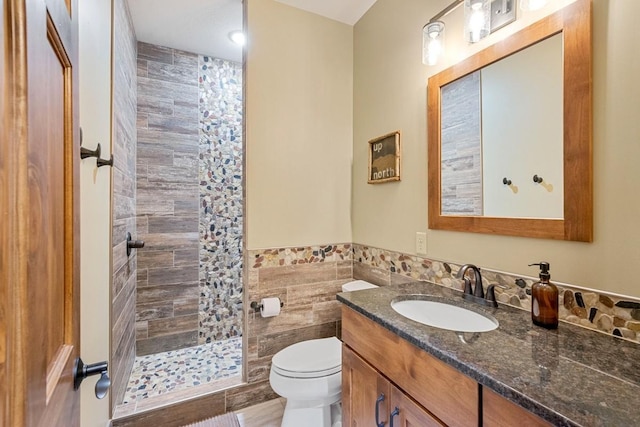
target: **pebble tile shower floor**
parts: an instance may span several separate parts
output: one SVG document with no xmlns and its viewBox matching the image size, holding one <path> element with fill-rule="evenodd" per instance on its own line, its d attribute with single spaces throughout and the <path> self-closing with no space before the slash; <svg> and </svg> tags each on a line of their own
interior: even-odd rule
<svg viewBox="0 0 640 427">
<path fill-rule="evenodd" d="M 195 386 L 204 385 L 218 380 L 225 379 L 241 375 L 242 369 L 242 338 L 238 337 L 222 341 L 214 342 L 184 349 L 136 357 L 124 398 L 123 404 L 127 404 L 163 394 L 186 389 Z"/>
</svg>

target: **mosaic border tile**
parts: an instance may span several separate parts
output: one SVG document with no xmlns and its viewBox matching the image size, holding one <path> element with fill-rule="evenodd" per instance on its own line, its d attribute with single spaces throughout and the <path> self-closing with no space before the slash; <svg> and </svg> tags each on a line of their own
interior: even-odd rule
<svg viewBox="0 0 640 427">
<path fill-rule="evenodd" d="M 252 250 L 248 250 L 248 264 L 251 269 L 256 269 L 268 267 L 276 267 L 302 264 L 324 262 L 347 261 L 353 260 L 352 244 L 348 243 L 343 243 L 339 244 L 331 244 L 307 246 L 279 248 L 262 249 Z"/>
<path fill-rule="evenodd" d="M 640 343 L 640 299 L 629 297 L 622 297 L 569 284 L 553 282 L 559 288 L 559 320 Z M 353 248 L 353 263 L 361 263 L 370 267 L 386 271 L 416 280 L 427 281 L 451 288 L 462 290 L 463 282 L 455 277 L 461 265 L 416 256 L 354 243 Z M 539 280 L 537 278 L 513 274 L 482 268 L 483 277 L 485 286 L 496 284 L 496 297 L 501 302 L 529 312 L 531 305 L 531 285 Z"/>
<path fill-rule="evenodd" d="M 198 343 L 201 344 L 243 335 L 243 227 L 244 223 L 243 182 L 243 133 L 242 64 L 206 56 L 198 56 L 199 112 L 199 167 L 200 212 L 199 219 L 200 247 L 200 289 Z"/>
</svg>

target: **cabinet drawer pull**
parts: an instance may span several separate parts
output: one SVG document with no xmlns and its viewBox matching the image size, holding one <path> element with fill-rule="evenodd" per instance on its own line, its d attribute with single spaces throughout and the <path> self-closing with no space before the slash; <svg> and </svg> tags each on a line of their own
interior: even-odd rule
<svg viewBox="0 0 640 427">
<path fill-rule="evenodd" d="M 394 410 L 390 415 L 390 427 L 393 427 L 394 423 L 394 417 L 398 415 L 399 415 L 399 408 L 397 407 L 396 406 Z"/>
<path fill-rule="evenodd" d="M 385 397 L 384 393 L 381 393 L 376 400 L 375 409 L 375 417 L 376 427 L 384 427 L 385 423 L 384 421 L 382 422 L 379 421 L 379 407 L 380 403 L 384 401 Z"/>
</svg>

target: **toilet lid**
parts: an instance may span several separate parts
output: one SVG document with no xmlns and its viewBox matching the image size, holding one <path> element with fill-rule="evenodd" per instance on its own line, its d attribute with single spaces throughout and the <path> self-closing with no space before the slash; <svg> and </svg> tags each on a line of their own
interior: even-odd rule
<svg viewBox="0 0 640 427">
<path fill-rule="evenodd" d="M 272 361 L 272 369 L 279 374 L 286 377 L 299 378 L 315 378 L 327 376 L 341 371 L 341 341 L 334 337 L 329 338 L 304 341 L 292 345 L 280 351 L 273 356 Z"/>
</svg>

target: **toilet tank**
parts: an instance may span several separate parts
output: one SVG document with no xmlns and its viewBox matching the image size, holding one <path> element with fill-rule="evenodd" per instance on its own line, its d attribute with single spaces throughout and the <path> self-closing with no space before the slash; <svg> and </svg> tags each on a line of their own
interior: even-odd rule
<svg viewBox="0 0 640 427">
<path fill-rule="evenodd" d="M 369 282 L 362 280 L 354 280 L 356 281 L 351 281 L 342 285 L 342 291 L 344 292 L 348 292 L 366 289 L 376 288 L 377 286 Z"/>
</svg>

